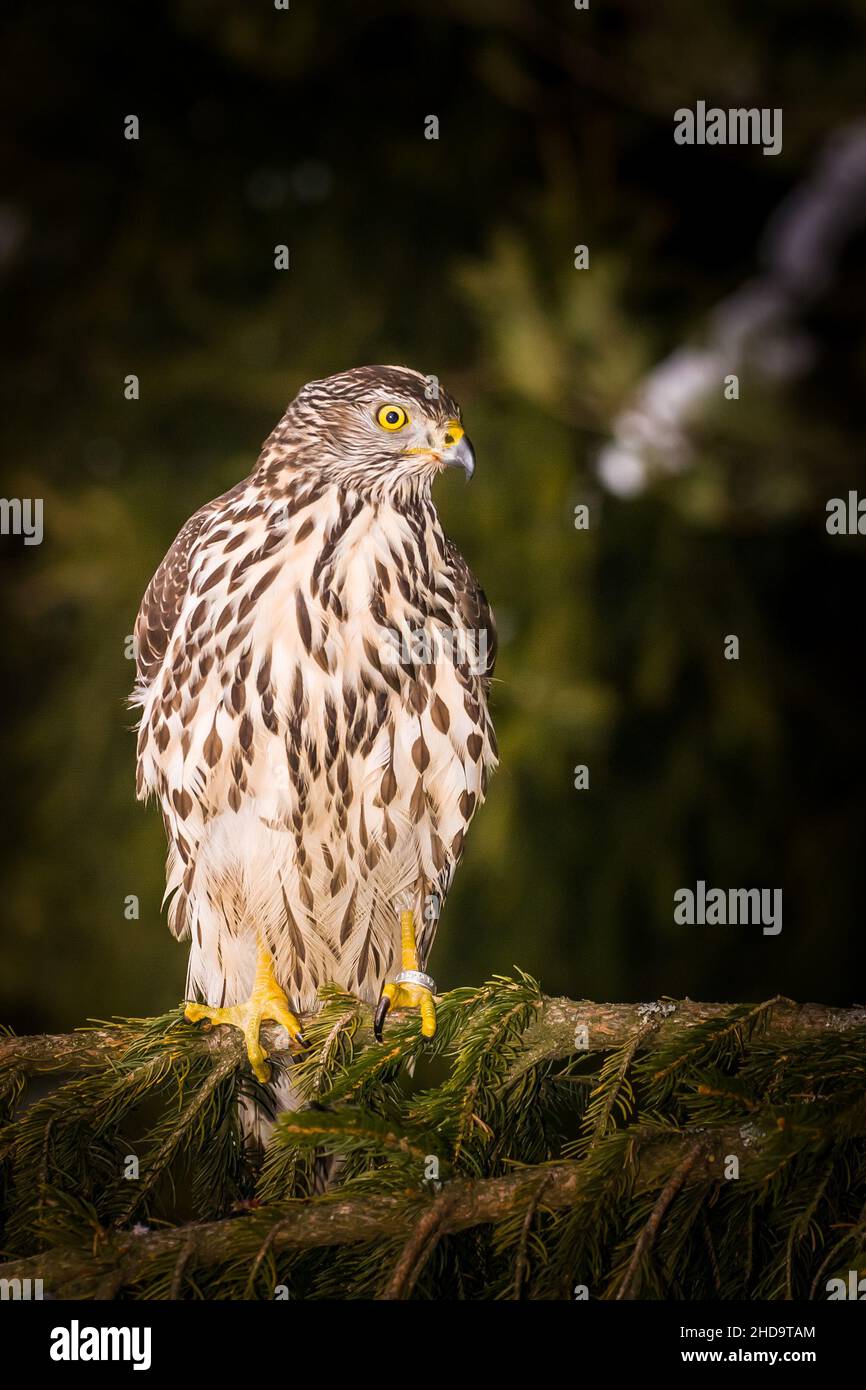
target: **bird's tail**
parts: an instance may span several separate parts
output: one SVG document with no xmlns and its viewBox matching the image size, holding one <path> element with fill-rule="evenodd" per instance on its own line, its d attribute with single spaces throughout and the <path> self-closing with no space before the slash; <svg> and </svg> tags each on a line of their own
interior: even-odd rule
<svg viewBox="0 0 866 1390">
<path fill-rule="evenodd" d="M 278 1117 L 281 1113 L 301 1109 L 304 1103 L 283 1066 L 272 1066 L 272 1077 L 266 1086 L 256 1085 L 254 1094 L 250 1092 L 241 1095 L 239 1102 L 239 1115 L 244 1144 L 253 1159 L 260 1160 L 271 1138 Z"/>
<path fill-rule="evenodd" d="M 304 1109 L 305 1102 L 299 1094 L 283 1064 L 273 1067 L 272 1079 L 264 1087 L 256 1086 L 256 1094 L 242 1095 L 239 1101 L 239 1117 L 245 1147 L 251 1160 L 256 1166 L 260 1165 L 280 1113 Z M 312 1190 L 313 1194 L 324 1192 L 334 1184 L 341 1170 L 342 1161 L 339 1155 L 325 1153 L 317 1156 L 314 1163 Z"/>
</svg>

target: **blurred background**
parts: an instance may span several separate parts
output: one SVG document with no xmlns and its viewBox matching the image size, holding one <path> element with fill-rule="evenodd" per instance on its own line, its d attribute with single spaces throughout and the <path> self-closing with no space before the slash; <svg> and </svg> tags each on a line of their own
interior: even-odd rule
<svg viewBox="0 0 866 1390">
<path fill-rule="evenodd" d="M 164 840 L 158 810 L 135 803 L 129 640 L 142 591 L 182 523 L 200 505 L 251 471 L 261 443 L 304 381 L 366 362 L 398 362 L 438 376 L 460 400 L 479 460 L 472 487 L 447 477 L 437 486 L 441 514 L 490 595 L 503 639 L 492 703 L 503 758 L 444 914 L 431 966 L 443 989 L 522 966 L 553 992 L 603 999 L 804 997 L 842 1003 L 864 1000 L 863 537 L 826 534 L 826 501 L 863 485 L 866 299 L 866 6 L 857 0 L 732 2 L 594 0 L 586 13 L 566 1 L 460 0 L 347 3 L 292 0 L 288 13 L 242 0 L 76 6 L 36 0 L 4 8 L 0 225 L 4 496 L 44 498 L 42 546 L 2 538 L 3 841 L 0 1017 L 20 1030 L 65 1029 L 94 1016 L 156 1013 L 181 998 L 186 958 L 161 916 Z M 676 926 L 672 894 L 701 878 L 710 886 L 783 888 L 784 929 L 774 938 L 753 927 Z M 697 103 L 783 109 L 783 150 L 675 145 L 673 112 Z M 290 246 L 291 270 L 274 270 L 274 245 Z M 740 636 L 740 661 L 723 659 L 725 635 Z M 124 400 L 124 377 L 140 376 L 140 400 Z M 126 115 L 140 117 L 140 140 L 123 139 Z M 589 789 L 575 790 L 575 766 L 589 766 Z M 739 376 L 739 399 L 725 399 L 724 377 Z M 439 141 L 423 138 L 429 114 L 440 119 Z M 575 245 L 589 247 L 589 269 L 575 269 Z M 573 525 L 579 504 L 589 506 L 589 529 Z"/>
</svg>

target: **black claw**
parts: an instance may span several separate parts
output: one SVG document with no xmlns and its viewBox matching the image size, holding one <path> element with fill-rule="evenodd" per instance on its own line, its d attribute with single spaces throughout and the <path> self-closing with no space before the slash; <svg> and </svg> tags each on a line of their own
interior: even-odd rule
<svg viewBox="0 0 866 1390">
<path fill-rule="evenodd" d="M 374 1020 L 374 1036 L 377 1041 L 382 1042 L 382 1030 L 385 1019 L 391 1007 L 391 1000 L 387 995 L 383 995 L 380 999 L 378 1003 Z"/>
<path fill-rule="evenodd" d="M 296 1036 L 296 1041 L 300 1047 L 305 1049 L 310 1046 L 309 1040 L 306 1037 L 302 1032 L 298 1032 Z"/>
</svg>

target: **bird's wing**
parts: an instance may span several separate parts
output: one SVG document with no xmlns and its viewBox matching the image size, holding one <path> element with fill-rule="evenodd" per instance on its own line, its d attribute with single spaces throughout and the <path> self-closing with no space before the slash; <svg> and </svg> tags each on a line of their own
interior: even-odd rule
<svg viewBox="0 0 866 1390">
<path fill-rule="evenodd" d="M 469 566 L 453 541 L 446 537 L 446 552 L 455 591 L 455 599 L 462 619 L 467 629 L 477 635 L 480 640 L 483 636 L 485 659 L 481 673 L 483 690 L 488 693 L 497 655 L 497 635 L 495 621 L 485 593 L 475 578 Z"/>
<path fill-rule="evenodd" d="M 158 673 L 179 615 L 187 589 L 189 557 L 190 551 L 204 521 L 197 515 L 185 525 L 155 573 L 143 597 L 136 620 L 134 630 L 138 680 L 146 684 Z"/>
<path fill-rule="evenodd" d="M 184 525 L 156 571 L 143 597 L 134 627 L 138 682 L 146 687 L 159 671 L 182 609 L 188 588 L 190 557 L 195 543 L 206 521 L 213 515 L 221 499 L 217 499 L 198 510 Z"/>
</svg>

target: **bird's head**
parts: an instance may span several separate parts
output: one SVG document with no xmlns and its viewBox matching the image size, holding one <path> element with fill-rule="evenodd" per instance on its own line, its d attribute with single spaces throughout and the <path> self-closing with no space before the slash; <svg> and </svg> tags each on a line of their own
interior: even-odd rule
<svg viewBox="0 0 866 1390">
<path fill-rule="evenodd" d="M 271 467 L 295 466 L 317 471 L 329 480 L 364 494 L 381 497 L 427 492 L 435 476 L 449 467 L 459 467 L 471 478 L 475 466 L 474 453 L 463 428 L 459 406 L 437 380 L 402 366 L 365 366 L 306 384 L 294 399 L 277 429 L 266 443 L 262 463 Z"/>
</svg>

